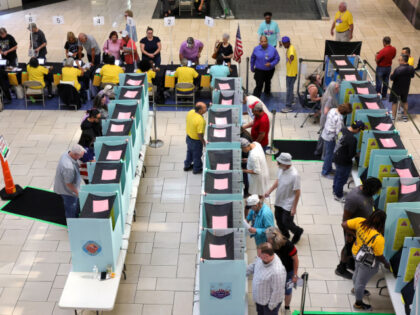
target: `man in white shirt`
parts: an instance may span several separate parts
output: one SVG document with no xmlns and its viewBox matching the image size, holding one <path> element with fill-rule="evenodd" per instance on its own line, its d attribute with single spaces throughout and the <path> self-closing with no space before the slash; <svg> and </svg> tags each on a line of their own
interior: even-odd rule
<svg viewBox="0 0 420 315">
<path fill-rule="evenodd" d="M 254 262 L 247 267 L 247 276 L 253 273 L 252 290 L 253 299 L 256 304 L 257 315 L 277 315 L 285 295 L 286 271 L 279 257 L 275 254 L 271 244 L 266 242 L 261 244 L 258 248 L 258 256 Z"/>
<path fill-rule="evenodd" d="M 300 187 L 300 176 L 296 168 L 292 166 L 292 156 L 288 153 L 282 152 L 276 159 L 279 168 L 278 177 L 270 189 L 265 193 L 265 197 L 268 197 L 276 188 L 275 209 L 275 216 L 277 225 L 285 237 L 289 238 L 290 236 L 289 230 L 294 234 L 292 240 L 291 240 L 293 244 L 297 244 L 304 230 L 294 223 L 294 216 L 296 215 L 297 205 L 301 194 Z"/>
</svg>

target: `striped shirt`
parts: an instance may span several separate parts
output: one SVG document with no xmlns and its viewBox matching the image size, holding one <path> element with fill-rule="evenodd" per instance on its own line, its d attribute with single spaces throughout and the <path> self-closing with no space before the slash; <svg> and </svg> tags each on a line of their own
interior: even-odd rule
<svg viewBox="0 0 420 315">
<path fill-rule="evenodd" d="M 274 255 L 274 259 L 266 265 L 258 256 L 255 261 L 247 267 L 247 276 L 253 273 L 252 292 L 254 302 L 261 305 L 268 305 L 269 309 L 272 310 L 284 300 L 285 293 L 286 275 L 285 268 L 277 255 Z"/>
</svg>

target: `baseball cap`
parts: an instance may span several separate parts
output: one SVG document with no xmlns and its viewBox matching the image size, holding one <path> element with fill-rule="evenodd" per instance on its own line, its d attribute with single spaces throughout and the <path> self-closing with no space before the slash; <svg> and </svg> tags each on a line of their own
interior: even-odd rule
<svg viewBox="0 0 420 315">
<path fill-rule="evenodd" d="M 129 35 L 129 33 L 125 30 L 123 30 L 121 34 L 121 35 L 123 38 Z"/>
<path fill-rule="evenodd" d="M 277 162 L 284 165 L 290 165 L 292 164 L 291 159 L 292 161 L 292 157 L 291 154 L 286 152 L 282 152 L 276 159 Z"/>
<path fill-rule="evenodd" d="M 247 205 L 250 206 L 254 206 L 258 204 L 260 200 L 257 194 L 256 194 L 249 196 L 247 199 Z"/>
<path fill-rule="evenodd" d="M 284 36 L 283 38 L 282 36 L 282 43 L 286 43 L 290 42 L 290 38 L 288 36 Z"/>
<path fill-rule="evenodd" d="M 363 130 L 367 128 L 367 127 L 364 123 L 363 121 L 359 120 L 356 121 L 355 120 L 351 126 L 354 129 L 359 129 Z"/>
</svg>

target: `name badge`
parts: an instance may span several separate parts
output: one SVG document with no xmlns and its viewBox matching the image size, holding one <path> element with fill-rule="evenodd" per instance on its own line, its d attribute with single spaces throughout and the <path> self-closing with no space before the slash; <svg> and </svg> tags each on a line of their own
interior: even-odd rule
<svg viewBox="0 0 420 315">
<path fill-rule="evenodd" d="M 338 24 L 342 23 L 342 19 L 337 19 L 336 22 Z"/>
</svg>

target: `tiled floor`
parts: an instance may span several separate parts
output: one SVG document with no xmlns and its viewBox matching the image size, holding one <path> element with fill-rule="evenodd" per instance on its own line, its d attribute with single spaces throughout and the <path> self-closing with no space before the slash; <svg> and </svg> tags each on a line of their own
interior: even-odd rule
<svg viewBox="0 0 420 315">
<path fill-rule="evenodd" d="M 182 171 L 182 164 L 185 153 L 185 112 L 158 112 L 158 135 L 166 144 L 160 149 L 148 149 L 146 160 L 147 171 L 139 189 L 136 208 L 138 217 L 133 226 L 127 258 L 128 279 L 121 284 L 116 306 L 112 314 L 155 314 L 190 315 L 192 310 L 199 208 L 200 177 Z M 57 305 L 71 262 L 67 232 L 61 228 L 2 214 L 0 218 L 0 314 L 74 314 L 61 309 Z M 319 177 L 321 163 L 300 163 L 296 165 L 302 176 L 302 198 L 299 204 L 297 220 L 306 231 L 298 246 L 300 261 L 300 272 L 307 271 L 310 276 L 307 310 L 350 311 L 354 299 L 350 294 L 351 282 L 335 276 L 334 271 L 343 242 L 341 226 L 342 205 L 332 199 L 331 182 Z M 83 113 L 70 111 L 7 111 L 0 112 L 0 134 L 4 135 L 12 148 L 9 161 L 16 184 L 51 188 L 58 158 L 80 136 L 79 125 Z M 76 33 L 83 31 L 95 36 L 103 44 L 113 22 L 122 25 L 122 13 L 126 7 L 119 1 L 100 0 L 94 1 L 71 0 L 31 11 L 37 18 L 39 26 L 46 33 L 50 60 L 59 61 L 65 56 L 63 48 L 66 32 L 70 30 Z M 380 48 L 382 36 L 390 35 L 398 49 L 410 44 L 416 61 L 420 52 L 419 32 L 414 29 L 390 0 L 367 1 L 355 0 L 350 3 L 350 10 L 355 14 L 355 39 L 363 41 L 362 57 L 372 61 L 374 53 Z M 301 57 L 318 59 L 323 57 L 324 39 L 329 38 L 330 21 L 279 21 L 282 33 L 291 37 Z M 169 62 L 169 30 L 163 26 L 162 20 L 150 20 L 156 0 L 132 3 L 140 36 L 149 24 L 163 42 L 162 61 Z M 303 129 L 299 128 L 303 115 L 295 119 L 292 114 L 276 116 L 275 138 L 317 139 L 317 127 L 308 122 Z M 233 36 L 239 22 L 244 44 L 245 56 L 249 56 L 257 38 L 255 34 L 259 21 L 250 20 L 234 21 L 217 21 L 210 35 L 211 43 L 226 30 Z M 28 44 L 28 32 L 21 26 L 25 12 L 20 12 L 0 17 L 0 24 L 4 26 L 19 40 L 19 61 L 26 61 L 26 48 Z M 174 32 L 174 57 L 180 42 L 190 35 L 200 38 L 207 44 L 207 30 L 201 20 L 177 20 Z M 404 142 L 418 165 L 420 136 L 411 123 L 397 123 Z M 392 308 L 389 298 L 377 296 L 377 289 L 372 288 L 378 275 L 368 284 L 373 294 L 369 299 L 376 311 L 390 312 Z M 273 91 L 284 91 L 284 65 L 282 61 L 273 82 Z M 91 28 L 91 16 L 105 15 L 106 26 Z M 52 27 L 51 15 L 64 15 L 66 25 Z M 420 93 L 420 80 L 414 79 L 412 86 L 412 93 Z M 254 242 L 249 240 L 249 258 L 256 256 Z M 299 289 L 295 294 L 292 304 L 295 308 L 301 299 Z M 338 1 L 329 0 L 330 15 L 335 11 Z M 269 161 L 273 180 L 276 174 L 275 165 Z M 250 294 L 250 314 L 255 314 Z M 245 64 L 241 64 L 242 77 L 245 78 Z"/>
</svg>

